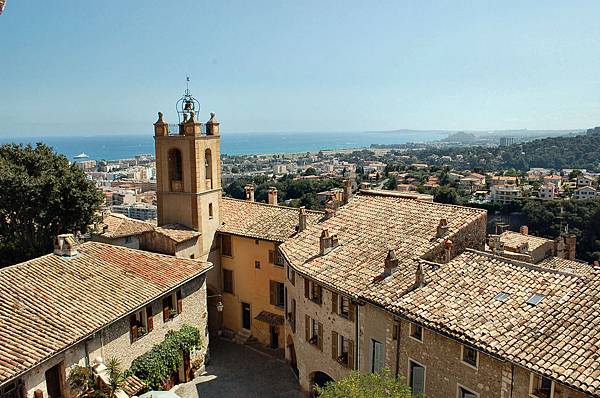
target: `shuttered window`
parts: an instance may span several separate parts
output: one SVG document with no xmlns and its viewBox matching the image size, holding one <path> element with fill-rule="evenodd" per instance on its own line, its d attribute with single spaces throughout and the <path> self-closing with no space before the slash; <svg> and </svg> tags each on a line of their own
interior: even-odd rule
<svg viewBox="0 0 600 398">
<path fill-rule="evenodd" d="M 268 254 L 269 260 L 269 264 L 274 264 L 275 262 L 275 251 L 273 250 L 269 250 Z"/>
<path fill-rule="evenodd" d="M 382 343 L 372 339 L 372 373 L 378 372 L 384 367 L 383 345 Z"/>
<path fill-rule="evenodd" d="M 225 269 L 223 269 L 223 290 L 224 292 L 233 294 L 234 290 L 233 289 L 233 271 Z"/>
<path fill-rule="evenodd" d="M 164 297 L 162 302 L 163 306 L 163 321 L 166 322 L 175 317 L 179 315 L 182 311 L 183 302 L 182 297 L 182 293 L 181 288 L 175 292 Z"/>
<path fill-rule="evenodd" d="M 284 307 L 285 301 L 285 297 L 284 284 L 279 282 L 274 281 L 270 281 L 270 303 L 278 307 Z"/>
<path fill-rule="evenodd" d="M 221 235 L 221 254 L 227 256 L 232 256 L 232 245 L 231 236 L 229 235 Z"/>
</svg>

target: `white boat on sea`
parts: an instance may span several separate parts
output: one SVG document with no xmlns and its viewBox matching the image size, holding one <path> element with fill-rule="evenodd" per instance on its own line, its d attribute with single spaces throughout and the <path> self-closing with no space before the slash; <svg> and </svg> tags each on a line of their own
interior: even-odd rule
<svg viewBox="0 0 600 398">
<path fill-rule="evenodd" d="M 85 159 L 90 157 L 84 152 L 83 152 L 78 155 L 74 156 L 74 159 Z"/>
</svg>

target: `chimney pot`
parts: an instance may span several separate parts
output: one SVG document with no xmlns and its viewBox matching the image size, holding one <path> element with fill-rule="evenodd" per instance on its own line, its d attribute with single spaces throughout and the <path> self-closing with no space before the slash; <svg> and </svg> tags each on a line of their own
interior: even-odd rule
<svg viewBox="0 0 600 398">
<path fill-rule="evenodd" d="M 451 239 L 446 238 L 444 242 L 444 260 L 445 262 L 449 262 L 450 261 L 453 247 L 453 243 Z"/>
<path fill-rule="evenodd" d="M 77 243 L 73 234 L 61 234 L 56 237 L 54 245 L 54 254 L 67 257 L 72 257 L 78 254 L 77 247 L 76 249 Z"/>
<path fill-rule="evenodd" d="M 323 255 L 329 253 L 333 248 L 337 247 L 339 243 L 338 239 L 337 234 L 330 235 L 328 229 L 324 228 L 321 233 L 320 238 L 320 254 Z"/>
<path fill-rule="evenodd" d="M 278 196 L 278 191 L 276 187 L 269 187 L 268 192 L 268 203 L 272 205 L 278 205 L 278 201 L 277 194 Z"/>
<path fill-rule="evenodd" d="M 418 287 L 423 287 L 425 283 L 425 277 L 423 267 L 421 262 L 419 261 L 417 264 L 417 266 L 415 278 L 415 286 Z"/>
<path fill-rule="evenodd" d="M 389 276 L 398 265 L 399 260 L 398 259 L 395 253 L 394 249 L 389 249 L 384 265 L 384 276 Z"/>
<path fill-rule="evenodd" d="M 528 235 L 528 226 L 525 225 L 520 227 L 520 233 L 524 235 Z"/>
<path fill-rule="evenodd" d="M 449 231 L 448 220 L 445 218 L 441 218 L 439 223 L 437 227 L 436 236 L 437 238 L 441 238 L 446 236 L 447 235 Z"/>
<path fill-rule="evenodd" d="M 307 215 L 306 210 L 304 206 L 301 206 L 299 210 L 299 218 L 298 231 L 301 232 L 305 230 L 307 226 Z"/>
<path fill-rule="evenodd" d="M 251 184 L 246 184 L 244 188 L 246 196 L 246 200 L 253 202 L 254 202 L 254 186 Z"/>
</svg>

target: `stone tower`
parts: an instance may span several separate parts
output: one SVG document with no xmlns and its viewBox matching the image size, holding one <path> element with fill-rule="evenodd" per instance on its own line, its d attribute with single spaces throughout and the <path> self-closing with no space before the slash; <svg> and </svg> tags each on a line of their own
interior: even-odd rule
<svg viewBox="0 0 600 398">
<path fill-rule="evenodd" d="M 219 125 L 213 112 L 207 123 L 203 125 L 197 119 L 199 104 L 186 89 L 186 94 L 177 103 L 179 122 L 172 132 L 163 118 L 163 114 L 159 112 L 157 121 L 154 125 L 156 160 L 158 226 L 179 224 L 197 231 L 201 233 L 201 251 L 203 260 L 207 259 L 215 232 L 220 225 L 219 202 L 221 195 L 221 178 Z"/>
</svg>

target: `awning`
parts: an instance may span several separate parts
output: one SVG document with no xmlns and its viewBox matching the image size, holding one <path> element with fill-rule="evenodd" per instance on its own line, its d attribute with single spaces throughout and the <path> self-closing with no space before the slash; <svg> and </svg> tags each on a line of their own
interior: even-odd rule
<svg viewBox="0 0 600 398">
<path fill-rule="evenodd" d="M 261 311 L 255 318 L 256 320 L 264 322 L 272 326 L 276 326 L 283 325 L 284 323 L 284 319 L 282 315 L 278 315 L 267 311 Z"/>
</svg>

